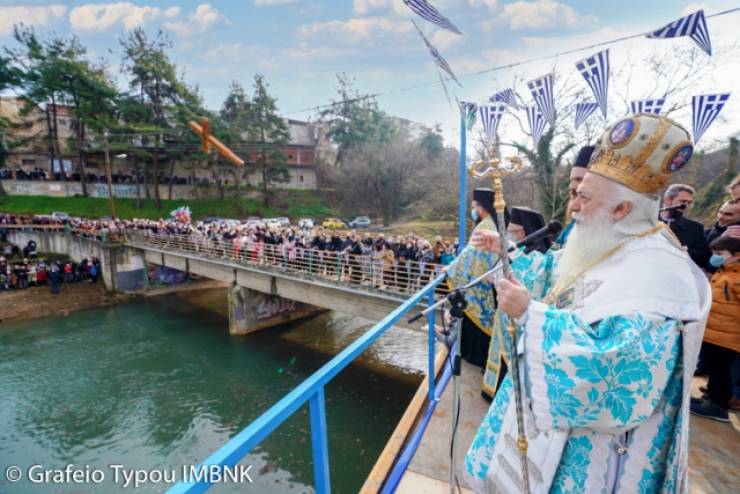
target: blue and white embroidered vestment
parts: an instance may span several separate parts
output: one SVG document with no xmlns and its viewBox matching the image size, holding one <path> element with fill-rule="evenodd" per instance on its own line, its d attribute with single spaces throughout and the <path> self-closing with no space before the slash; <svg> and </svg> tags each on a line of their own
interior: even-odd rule
<svg viewBox="0 0 740 494">
<path fill-rule="evenodd" d="M 525 397 L 525 421 L 527 434 L 530 487 L 531 493 L 628 493 L 687 492 L 688 424 L 689 388 L 711 300 L 707 280 L 684 253 L 662 232 L 628 242 L 618 252 L 585 272 L 572 286 L 549 304 L 541 302 L 554 281 L 553 267 L 557 264 L 557 252 L 535 253 L 517 258 L 512 265 L 517 276 L 533 293 L 518 346 Z M 516 447 L 517 429 L 512 382 L 507 376 L 489 409 L 465 458 L 466 478 L 476 492 L 522 493 L 520 456 Z"/>
</svg>

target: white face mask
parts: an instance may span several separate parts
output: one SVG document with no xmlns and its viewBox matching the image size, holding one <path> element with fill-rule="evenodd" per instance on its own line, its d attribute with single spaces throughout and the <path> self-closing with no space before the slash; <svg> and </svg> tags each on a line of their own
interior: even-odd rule
<svg viewBox="0 0 740 494">
<path fill-rule="evenodd" d="M 509 244 L 512 245 L 516 244 L 519 240 L 518 237 L 513 234 L 514 233 L 507 232 L 506 235 L 505 235 Z"/>
</svg>

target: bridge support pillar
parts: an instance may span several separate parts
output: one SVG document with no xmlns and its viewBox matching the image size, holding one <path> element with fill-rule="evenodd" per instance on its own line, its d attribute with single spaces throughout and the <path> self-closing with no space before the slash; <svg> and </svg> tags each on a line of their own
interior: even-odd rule
<svg viewBox="0 0 740 494">
<path fill-rule="evenodd" d="M 230 335 L 243 335 L 295 320 L 319 314 L 327 310 L 273 295 L 269 295 L 240 286 L 235 283 L 231 283 L 228 290 L 229 328 Z"/>
</svg>

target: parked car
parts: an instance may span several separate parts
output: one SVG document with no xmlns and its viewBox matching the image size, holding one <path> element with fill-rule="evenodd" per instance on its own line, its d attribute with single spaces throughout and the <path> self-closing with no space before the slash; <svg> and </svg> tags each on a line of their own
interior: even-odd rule
<svg viewBox="0 0 740 494">
<path fill-rule="evenodd" d="M 349 222 L 349 226 L 352 228 L 368 228 L 372 225 L 370 219 L 366 216 L 357 216 L 355 219 Z"/>
<path fill-rule="evenodd" d="M 221 217 L 217 216 L 212 216 L 205 218 L 203 221 L 203 223 L 213 223 L 221 221 Z"/>
<path fill-rule="evenodd" d="M 60 220 L 65 221 L 70 219 L 70 216 L 65 212 L 52 212 L 51 215 L 53 217 Z"/>
<path fill-rule="evenodd" d="M 277 219 L 278 218 L 265 218 L 262 220 L 264 225 L 269 228 L 275 228 L 280 226 L 280 224 Z"/>
<path fill-rule="evenodd" d="M 313 219 L 309 218 L 302 218 L 298 220 L 298 226 L 303 229 L 311 229 L 315 227 L 315 222 Z"/>
<path fill-rule="evenodd" d="M 248 218 L 247 216 L 246 222 L 257 222 L 262 221 L 262 218 L 258 216 L 249 216 Z"/>
<path fill-rule="evenodd" d="M 275 218 L 275 220 L 279 225 L 281 227 L 286 227 L 290 226 L 290 222 L 289 218 L 285 217 L 279 217 Z"/>
<path fill-rule="evenodd" d="M 347 224 L 343 221 L 337 218 L 326 218 L 322 223 L 322 228 L 333 229 L 347 228 Z"/>
</svg>

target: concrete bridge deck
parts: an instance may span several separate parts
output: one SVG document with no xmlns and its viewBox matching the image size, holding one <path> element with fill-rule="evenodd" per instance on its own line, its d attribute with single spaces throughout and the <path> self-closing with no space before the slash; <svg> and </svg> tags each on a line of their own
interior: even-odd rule
<svg viewBox="0 0 740 494">
<path fill-rule="evenodd" d="M 146 263 L 168 267 L 207 278 L 221 281 L 267 294 L 319 307 L 373 320 L 380 320 L 408 298 L 407 289 L 415 290 L 426 276 L 432 276 L 439 271 L 439 266 L 430 264 L 420 268 L 416 262 L 402 267 L 402 271 L 384 268 L 380 273 L 372 272 L 374 264 L 371 259 L 354 259 L 328 252 L 321 253 L 321 260 L 316 250 L 309 253 L 314 259 L 308 260 L 305 256 L 291 259 L 275 246 L 265 246 L 259 256 L 252 256 L 247 250 L 237 249 L 230 243 L 197 242 L 176 237 L 128 234 L 125 243 L 128 247 L 141 251 Z M 402 321 L 398 325 L 419 329 L 424 322 L 411 326 Z M 372 285 L 373 281 L 381 281 L 379 286 Z"/>
<path fill-rule="evenodd" d="M 353 256 L 342 253 L 308 250 L 286 251 L 277 245 L 240 246 L 227 242 L 216 242 L 205 239 L 197 241 L 189 237 L 170 235 L 153 235 L 132 230 L 112 237 L 30 225 L 22 227 L 7 227 L 8 239 L 21 247 L 34 240 L 39 251 L 66 254 L 78 262 L 84 257 L 98 257 L 101 261 L 103 279 L 108 289 L 119 291 L 139 291 L 146 288 L 147 264 L 167 267 L 281 299 L 322 309 L 332 310 L 372 320 L 381 320 L 411 295 L 440 273 L 442 267 L 434 264 L 405 261 L 384 264 L 382 260 L 368 256 Z M 424 321 L 410 327 L 404 320 L 398 325 L 420 329 Z M 440 286 L 439 293 L 445 293 L 444 288 Z"/>
</svg>

